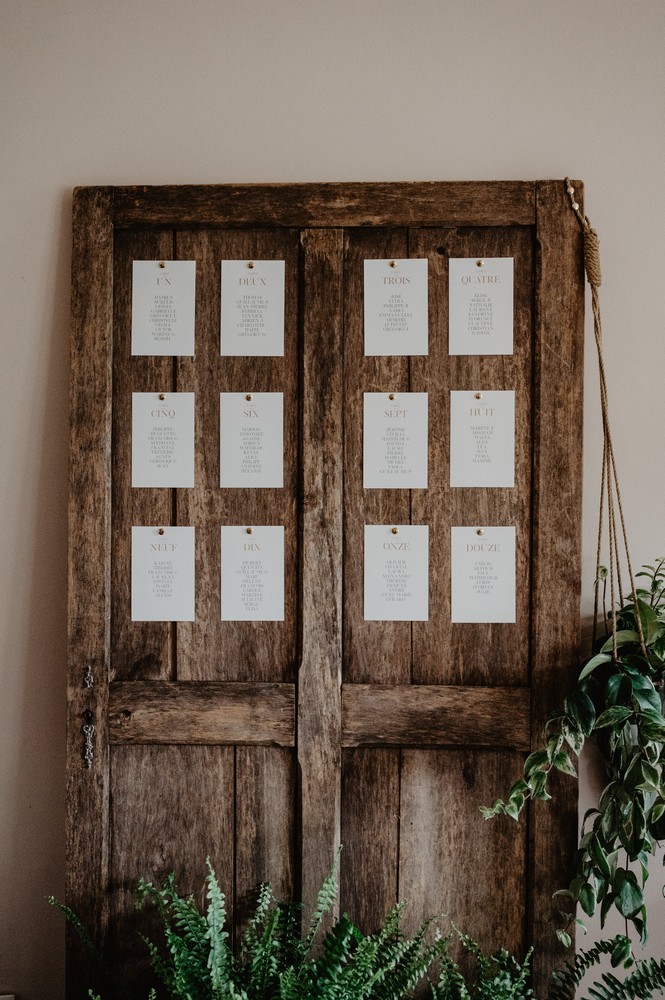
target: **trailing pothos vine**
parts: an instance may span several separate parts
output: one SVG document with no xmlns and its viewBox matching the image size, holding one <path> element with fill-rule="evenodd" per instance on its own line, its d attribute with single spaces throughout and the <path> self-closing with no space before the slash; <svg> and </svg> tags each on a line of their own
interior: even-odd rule
<svg viewBox="0 0 665 1000">
<path fill-rule="evenodd" d="M 596 807 L 588 810 L 584 817 L 579 845 L 574 857 L 575 875 L 568 887 L 557 894 L 570 903 L 561 910 L 564 926 L 557 933 L 563 944 L 570 947 L 575 903 L 590 917 L 599 907 L 601 927 L 613 907 L 624 917 L 627 934 L 616 941 L 615 965 L 631 956 L 630 924 L 643 944 L 647 939 L 647 915 L 643 895 L 650 859 L 660 841 L 665 839 L 665 719 L 662 708 L 661 690 L 665 673 L 665 557 L 636 575 L 644 584 L 636 588 L 636 600 L 604 614 L 608 637 L 581 670 L 576 687 L 546 723 L 542 747 L 527 757 L 521 778 L 514 783 L 507 798 L 481 810 L 486 819 L 501 813 L 517 819 L 528 800 L 549 800 L 548 781 L 553 770 L 576 777 L 574 757 L 578 757 L 589 737 L 598 745 L 608 778 Z M 601 570 L 601 586 L 607 575 Z M 641 622 L 642 645 L 637 615 Z"/>
</svg>

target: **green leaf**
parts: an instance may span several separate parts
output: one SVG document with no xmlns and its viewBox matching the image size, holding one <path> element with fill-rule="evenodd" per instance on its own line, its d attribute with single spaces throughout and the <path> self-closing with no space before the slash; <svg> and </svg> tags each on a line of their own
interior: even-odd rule
<svg viewBox="0 0 665 1000">
<path fill-rule="evenodd" d="M 598 838 L 595 834 L 590 840 L 588 850 L 592 861 L 601 875 L 605 878 L 610 878 L 610 869 L 607 857 Z"/>
<path fill-rule="evenodd" d="M 613 881 L 613 887 L 617 895 L 616 902 L 617 908 L 622 915 L 629 918 L 636 914 L 643 906 L 643 895 L 633 872 L 625 869 L 617 869 Z"/>
<path fill-rule="evenodd" d="M 557 930 L 556 935 L 558 939 L 564 948 L 570 948 L 572 944 L 572 940 L 571 935 L 567 932 L 563 930 Z"/>
<path fill-rule="evenodd" d="M 628 705 L 632 696 L 633 688 L 631 678 L 622 673 L 618 672 L 612 674 L 607 680 L 605 687 L 605 701 L 608 706 L 612 706 L 620 703 Z"/>
<path fill-rule="evenodd" d="M 632 683 L 633 695 L 638 706 L 642 710 L 652 710 L 659 714 L 661 711 L 661 699 L 650 678 L 641 675 L 638 677 L 633 677 Z"/>
<path fill-rule="evenodd" d="M 577 777 L 577 773 L 568 754 L 564 751 L 559 751 L 553 755 L 552 764 L 558 770 L 573 777 Z"/>
<path fill-rule="evenodd" d="M 642 779 L 641 783 L 637 785 L 637 789 L 658 793 L 660 786 L 660 772 L 656 767 L 644 760 L 641 763 L 641 771 Z"/>
<path fill-rule="evenodd" d="M 616 643 L 618 648 L 630 644 L 639 643 L 639 635 L 636 631 L 630 630 L 621 630 L 616 633 Z M 612 652 L 614 647 L 613 637 L 611 635 L 601 648 L 601 653 L 605 653 Z"/>
<path fill-rule="evenodd" d="M 580 890 L 578 898 L 581 907 L 588 916 L 593 916 L 596 904 L 596 897 L 594 889 L 592 885 L 587 882 Z"/>
<path fill-rule="evenodd" d="M 589 676 L 598 666 L 611 662 L 612 656 L 604 652 L 600 652 L 589 659 L 584 666 L 578 677 L 578 682 Z"/>
<path fill-rule="evenodd" d="M 594 727 L 596 730 L 610 726 L 616 727 L 620 725 L 633 715 L 633 710 L 621 706 L 614 706 L 604 710 L 597 719 Z"/>
<path fill-rule="evenodd" d="M 631 958 L 632 953 L 630 940 L 626 937 L 622 935 L 616 937 L 616 944 L 611 954 L 611 965 L 615 968 L 624 963 Z"/>
<path fill-rule="evenodd" d="M 579 726 L 569 723 L 566 719 L 562 723 L 562 732 L 570 748 L 576 756 L 579 756 L 584 746 L 585 738 L 584 734 Z"/>
</svg>

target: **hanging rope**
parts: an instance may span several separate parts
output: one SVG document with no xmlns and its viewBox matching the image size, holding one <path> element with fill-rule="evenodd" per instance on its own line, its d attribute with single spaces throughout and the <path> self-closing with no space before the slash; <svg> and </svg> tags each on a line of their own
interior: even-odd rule
<svg viewBox="0 0 665 1000">
<path fill-rule="evenodd" d="M 607 505 L 609 549 L 609 569 L 613 658 L 616 662 L 618 657 L 616 616 L 614 612 L 616 588 L 618 588 L 620 603 L 624 604 L 623 590 L 621 578 L 621 557 L 618 543 L 617 510 L 632 597 L 635 607 L 635 618 L 642 652 L 646 659 L 647 653 L 642 623 L 638 608 L 637 595 L 629 549 L 622 502 L 610 427 L 607 385 L 602 346 L 602 329 L 599 293 L 602 278 L 600 264 L 599 239 L 587 216 L 583 215 L 575 198 L 575 190 L 569 178 L 565 178 L 566 189 L 570 199 L 571 207 L 577 217 L 583 232 L 585 272 L 591 291 L 594 331 L 599 370 L 601 407 L 603 428 L 603 448 L 594 603 L 593 643 L 596 639 L 600 581 L 600 565 L 604 510 Z"/>
</svg>

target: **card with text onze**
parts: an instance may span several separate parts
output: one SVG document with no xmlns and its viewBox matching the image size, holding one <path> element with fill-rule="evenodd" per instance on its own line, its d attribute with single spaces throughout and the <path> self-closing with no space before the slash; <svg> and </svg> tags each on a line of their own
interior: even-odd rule
<svg viewBox="0 0 665 1000">
<path fill-rule="evenodd" d="M 479 258 L 450 258 L 449 264 L 449 355 L 509 355 L 513 353 L 513 258 Z"/>
<path fill-rule="evenodd" d="M 221 619 L 225 621 L 284 621 L 284 526 L 221 526 Z"/>
<path fill-rule="evenodd" d="M 194 393 L 132 393 L 132 487 L 162 487 L 177 488 L 194 486 Z"/>
<path fill-rule="evenodd" d="M 427 525 L 365 525 L 364 548 L 364 620 L 369 621 L 427 621 L 429 617 L 428 608 L 429 582 L 429 546 Z"/>
<path fill-rule="evenodd" d="M 369 259 L 364 261 L 364 352 L 366 356 L 400 356 L 428 354 L 428 259 Z"/>
<path fill-rule="evenodd" d="M 221 342 L 220 353 L 224 356 L 284 356 L 285 264 L 284 260 L 226 260 L 221 262 Z"/>
<path fill-rule="evenodd" d="M 150 526 L 142 527 L 133 526 L 132 531 L 131 585 L 131 621 L 195 621 L 195 527 Z"/>
<path fill-rule="evenodd" d="M 194 356 L 195 292 L 196 262 L 167 260 L 155 261 L 134 260 L 133 265 L 131 338 L 131 355 Z"/>
<path fill-rule="evenodd" d="M 514 623 L 516 619 L 516 536 L 514 527 L 483 526 L 479 527 L 451 527 L 451 622 L 456 623 Z"/>
<path fill-rule="evenodd" d="M 220 393 L 220 486 L 242 488 L 283 487 L 283 392 L 261 392 L 257 393 Z"/>
<path fill-rule="evenodd" d="M 494 391 L 450 391 L 450 486 L 455 487 L 513 487 L 515 483 L 515 392 L 511 390 Z"/>
<path fill-rule="evenodd" d="M 363 453 L 363 488 L 427 488 L 428 462 L 428 394 L 411 392 L 397 393 L 365 393 L 364 398 Z"/>
</svg>

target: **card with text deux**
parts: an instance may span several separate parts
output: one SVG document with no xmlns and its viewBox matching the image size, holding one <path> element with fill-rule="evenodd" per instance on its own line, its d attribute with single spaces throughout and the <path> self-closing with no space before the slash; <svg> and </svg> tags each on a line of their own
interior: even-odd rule
<svg viewBox="0 0 665 1000">
<path fill-rule="evenodd" d="M 450 391 L 450 486 L 455 487 L 513 487 L 515 483 L 515 392 L 511 390 L 493 391 Z"/>
<path fill-rule="evenodd" d="M 511 355 L 513 351 L 513 258 L 450 258 L 449 264 L 449 355 Z"/>
<path fill-rule="evenodd" d="M 221 619 L 225 621 L 284 621 L 284 526 L 253 526 L 221 526 Z"/>
<path fill-rule="evenodd" d="M 148 527 L 133 526 L 132 531 L 131 581 L 131 621 L 195 621 L 195 527 L 152 526 Z"/>
<path fill-rule="evenodd" d="M 366 356 L 389 356 L 428 355 L 428 259 L 366 259 L 364 263 L 364 352 Z"/>
<path fill-rule="evenodd" d="M 283 487 L 283 393 L 279 392 L 220 393 L 220 486 L 242 488 Z"/>
<path fill-rule="evenodd" d="M 195 400 L 194 393 L 132 393 L 132 487 L 162 487 L 177 488 L 194 486 L 194 404 Z"/>
<path fill-rule="evenodd" d="M 429 530 L 427 525 L 365 525 L 364 550 L 364 620 L 369 621 L 427 621 L 429 617 L 428 605 L 429 585 Z"/>
<path fill-rule="evenodd" d="M 428 393 L 373 393 L 365 392 L 364 397 L 363 453 L 363 488 L 427 488 L 428 466 Z"/>
<path fill-rule="evenodd" d="M 514 527 L 481 526 L 471 527 L 453 526 L 451 530 L 451 622 L 456 623 L 514 623 L 516 619 L 516 535 Z"/>
<path fill-rule="evenodd" d="M 285 260 L 224 260 L 221 264 L 221 341 L 220 352 L 222 356 L 284 356 Z"/>
<path fill-rule="evenodd" d="M 154 261 L 134 260 L 133 264 L 131 338 L 131 355 L 194 356 L 196 262 L 168 260 Z"/>
</svg>

